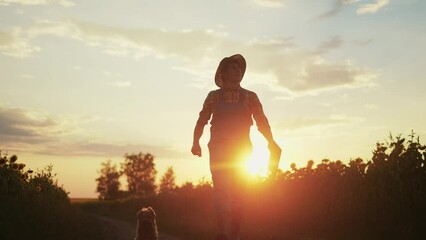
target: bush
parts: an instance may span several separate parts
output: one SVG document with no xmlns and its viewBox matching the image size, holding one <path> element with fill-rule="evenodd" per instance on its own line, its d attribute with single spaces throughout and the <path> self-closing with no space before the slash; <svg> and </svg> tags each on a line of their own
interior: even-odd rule
<svg viewBox="0 0 426 240">
<path fill-rule="evenodd" d="M 400 137 L 391 137 L 389 143 L 377 143 L 371 160 L 366 161 L 360 158 L 352 159 L 346 164 L 339 160 L 335 161 L 324 159 L 316 166 L 311 159 L 306 166 L 298 168 L 293 163 L 290 171 L 281 172 L 273 179 L 259 179 L 252 184 L 244 197 L 246 204 L 243 228 L 243 239 L 251 240 L 280 239 L 426 239 L 426 231 L 423 227 L 426 223 L 426 148 L 413 133 L 408 141 Z M 133 199 L 88 206 L 93 211 L 111 216 L 119 216 L 132 222 L 136 220 L 135 212 L 143 206 L 152 206 L 157 211 L 158 221 L 160 231 L 170 232 L 184 239 L 207 239 L 213 237 L 215 224 L 211 185 L 206 183 L 197 184 L 186 183 L 173 191 L 159 194 L 149 198 Z"/>
<path fill-rule="evenodd" d="M 287 232 L 299 235 L 321 236 L 334 239 L 424 239 L 426 231 L 423 227 L 426 222 L 426 146 L 420 144 L 419 139 L 412 134 L 407 142 L 400 136 L 395 138 L 391 136 L 389 143 L 377 143 L 372 159 L 368 161 L 358 158 L 350 160 L 348 164 L 324 159 L 314 169 L 312 161 L 308 162 L 307 167 L 297 168 L 293 163 L 292 170 L 279 174 L 277 180 L 272 182 L 264 182 L 261 191 L 248 197 L 248 205 L 256 208 L 250 210 L 261 213 L 261 221 L 253 221 L 253 217 L 248 218 L 249 231 L 251 236 L 265 237 L 265 231 L 271 238 Z M 261 228 L 264 233 L 259 235 Z M 265 208 L 261 206 L 274 206 Z"/>
<path fill-rule="evenodd" d="M 19 239 L 41 239 L 45 240 L 56 239 L 78 239 L 82 236 L 98 239 L 96 222 L 88 217 L 84 215 L 75 208 L 71 206 L 68 196 L 64 189 L 57 184 L 54 180 L 55 175 L 52 174 L 52 166 L 48 166 L 44 170 L 34 173 L 32 170 L 24 171 L 25 164 L 17 162 L 17 156 L 13 155 L 9 158 L 7 154 L 2 156 L 0 151 L 0 239 L 6 239 L 10 240 Z M 91 229 L 88 228 L 90 222 Z"/>
</svg>

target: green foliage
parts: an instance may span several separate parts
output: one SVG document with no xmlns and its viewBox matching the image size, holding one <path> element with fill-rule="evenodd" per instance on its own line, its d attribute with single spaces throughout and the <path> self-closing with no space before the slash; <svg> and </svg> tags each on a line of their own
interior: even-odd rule
<svg viewBox="0 0 426 240">
<path fill-rule="evenodd" d="M 0 239 L 16 240 L 21 239 L 41 239 L 45 240 L 62 239 L 78 239 L 82 237 L 92 239 L 99 239 L 97 236 L 97 227 L 96 223 L 85 215 L 73 208 L 70 203 L 66 192 L 54 179 L 55 175 L 52 172 L 52 165 L 40 171 L 34 172 L 31 170 L 24 171 L 25 164 L 19 163 L 16 154 L 9 157 L 6 153 L 2 156 L 0 151 Z M 90 229 L 86 228 L 89 223 L 94 226 Z"/>
</svg>

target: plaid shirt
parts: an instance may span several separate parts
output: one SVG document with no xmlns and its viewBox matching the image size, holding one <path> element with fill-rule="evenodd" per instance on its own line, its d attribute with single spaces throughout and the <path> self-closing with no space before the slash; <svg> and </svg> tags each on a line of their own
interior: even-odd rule
<svg viewBox="0 0 426 240">
<path fill-rule="evenodd" d="M 270 132 L 270 126 L 268 120 L 263 111 L 262 105 L 258 97 L 254 92 L 242 88 L 236 90 L 223 90 L 219 89 L 211 91 L 207 96 L 203 104 L 203 108 L 199 114 L 197 124 L 206 125 L 214 112 L 214 107 L 218 100 L 220 91 L 224 91 L 223 93 L 224 101 L 227 103 L 231 103 L 235 104 L 239 102 L 240 97 L 244 97 L 243 101 L 248 107 L 255 121 L 260 132 L 263 132 L 269 130 Z M 240 95 L 240 89 L 244 90 L 241 92 L 244 94 Z"/>
</svg>

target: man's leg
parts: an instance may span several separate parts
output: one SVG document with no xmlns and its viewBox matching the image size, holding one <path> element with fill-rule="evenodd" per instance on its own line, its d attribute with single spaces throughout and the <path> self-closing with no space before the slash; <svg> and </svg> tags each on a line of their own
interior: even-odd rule
<svg viewBox="0 0 426 240">
<path fill-rule="evenodd" d="M 231 224 L 230 233 L 230 240 L 238 240 L 240 236 L 241 226 L 243 211 L 243 206 L 242 201 L 234 199 L 232 202 Z"/>
<path fill-rule="evenodd" d="M 231 197 L 232 201 L 231 208 L 231 217 L 230 240 L 239 240 L 244 211 L 244 198 L 246 186 L 245 178 L 242 174 L 238 172 L 234 174 L 233 188 Z"/>
<path fill-rule="evenodd" d="M 214 202 L 218 231 L 218 235 L 230 236 L 229 235 L 231 220 L 231 216 L 232 206 L 231 197 L 228 186 L 228 181 L 226 173 L 223 171 L 212 171 L 212 176 L 214 191 Z M 222 239 L 228 239 L 227 237 Z"/>
</svg>

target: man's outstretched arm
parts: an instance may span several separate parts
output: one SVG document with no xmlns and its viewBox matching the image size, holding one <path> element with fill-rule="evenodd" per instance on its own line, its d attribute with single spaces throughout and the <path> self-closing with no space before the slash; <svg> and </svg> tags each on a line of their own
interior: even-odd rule
<svg viewBox="0 0 426 240">
<path fill-rule="evenodd" d="M 250 96 L 250 105 L 253 112 L 253 117 L 255 120 L 259 131 L 265 138 L 268 142 L 269 147 L 273 146 L 279 148 L 279 147 L 275 141 L 274 142 L 273 136 L 269 122 L 267 118 L 264 113 L 262 105 L 259 99 L 253 91 Z"/>
<path fill-rule="evenodd" d="M 211 91 L 206 98 L 203 105 L 203 108 L 199 114 L 199 117 L 194 130 L 193 139 L 193 144 L 191 150 L 192 154 L 201 157 L 202 155 L 201 147 L 200 146 L 199 141 L 203 133 L 204 127 L 206 125 L 210 118 L 212 113 L 213 99 L 213 94 Z"/>
<path fill-rule="evenodd" d="M 273 142 L 274 141 L 271 129 L 269 126 L 270 125 L 264 126 L 260 125 L 260 127 L 258 124 L 258 129 L 259 131 L 265 138 L 268 142 L 269 143 Z"/>
<path fill-rule="evenodd" d="M 197 122 L 197 123 L 194 130 L 193 140 L 193 144 L 191 150 L 192 154 L 201 157 L 202 155 L 202 151 L 200 146 L 199 141 L 203 133 L 203 130 L 205 125 L 199 122 Z"/>
<path fill-rule="evenodd" d="M 281 151 L 281 149 L 278 144 L 277 144 L 273 138 L 272 132 L 270 127 L 269 124 L 267 125 L 258 125 L 258 129 L 268 142 L 268 147 L 271 152 L 274 148 L 274 151 Z"/>
</svg>

